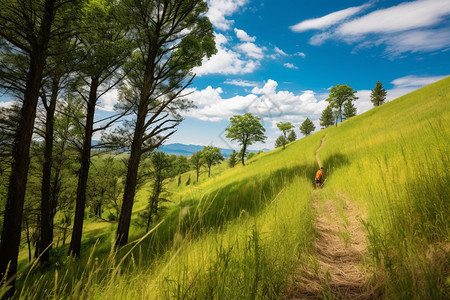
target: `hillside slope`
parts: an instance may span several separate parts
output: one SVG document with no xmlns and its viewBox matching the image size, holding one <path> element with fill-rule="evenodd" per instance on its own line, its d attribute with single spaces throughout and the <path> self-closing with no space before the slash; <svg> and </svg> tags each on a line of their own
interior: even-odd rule
<svg viewBox="0 0 450 300">
<path fill-rule="evenodd" d="M 449 159 L 450 77 L 345 121 L 337 127 L 331 127 L 288 145 L 285 150 L 278 149 L 261 154 L 249 161 L 249 165 L 235 167 L 173 195 L 164 218 L 155 223 L 151 231 L 118 253 L 104 254 L 92 251 L 92 256 L 84 263 L 70 261 L 43 276 L 34 276 L 24 284 L 23 298 L 34 298 L 159 299 L 177 298 L 212 299 L 281 298 L 292 285 L 291 276 L 301 266 L 314 265 L 315 257 L 314 247 L 316 210 L 313 206 L 313 194 L 317 196 L 322 205 L 328 201 L 338 208 L 344 206 L 342 195 L 363 213 L 358 218 L 366 235 L 368 254 L 362 267 L 369 273 L 374 293 L 382 298 L 440 299 L 448 292 L 449 252 Z M 317 166 L 314 154 L 324 136 L 326 141 L 318 154 L 325 169 L 326 184 L 322 190 L 314 191 L 312 183 Z M 142 229 L 134 227 L 134 236 L 143 235 Z"/>
</svg>

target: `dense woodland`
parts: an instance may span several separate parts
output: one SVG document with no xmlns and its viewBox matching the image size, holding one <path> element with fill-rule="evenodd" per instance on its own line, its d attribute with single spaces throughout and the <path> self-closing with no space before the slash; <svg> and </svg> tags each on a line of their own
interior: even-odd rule
<svg viewBox="0 0 450 300">
<path fill-rule="evenodd" d="M 202 57 L 211 55 L 216 52 L 211 23 L 203 16 L 208 7 L 204 1 L 134 0 L 113 1 L 105 0 L 52 0 L 28 1 L 0 1 L 0 85 L 2 92 L 16 100 L 16 106 L 2 110 L 1 187 L 2 213 L 0 255 L 0 275 L 13 279 L 17 269 L 17 254 L 24 241 L 32 248 L 31 244 L 36 245 L 34 254 L 44 263 L 48 261 L 52 242 L 63 243 L 71 234 L 70 255 L 80 256 L 84 215 L 92 213 L 102 218 L 102 210 L 111 206 L 115 212 L 105 218 L 118 219 L 117 245 L 126 245 L 135 192 L 147 170 L 141 166 L 148 155 L 174 133 L 181 120 L 180 112 L 193 106 L 184 97 L 183 91 L 191 82 L 194 77 L 190 70 L 201 63 Z M 120 100 L 113 113 L 99 118 L 99 98 L 112 89 L 118 89 Z M 128 152 L 125 162 L 116 162 L 111 158 L 94 163 L 93 156 L 97 154 L 96 148 Z M 97 133 L 102 133 L 101 142 L 93 147 L 92 138 Z M 111 203 L 104 203 L 104 199 L 110 199 Z"/>
</svg>

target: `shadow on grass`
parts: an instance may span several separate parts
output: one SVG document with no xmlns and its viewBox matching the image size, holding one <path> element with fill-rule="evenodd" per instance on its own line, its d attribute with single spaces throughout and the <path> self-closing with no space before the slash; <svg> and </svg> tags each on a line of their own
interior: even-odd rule
<svg viewBox="0 0 450 300">
<path fill-rule="evenodd" d="M 324 178 L 329 180 L 332 176 L 335 170 L 347 165 L 351 162 L 350 161 L 347 156 L 339 153 L 337 153 L 330 156 L 329 156 L 323 160 L 324 176 Z"/>
</svg>

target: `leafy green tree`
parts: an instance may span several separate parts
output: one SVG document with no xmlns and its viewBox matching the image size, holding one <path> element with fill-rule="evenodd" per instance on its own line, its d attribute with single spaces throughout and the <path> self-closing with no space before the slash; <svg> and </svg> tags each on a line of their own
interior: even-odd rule
<svg viewBox="0 0 450 300">
<path fill-rule="evenodd" d="M 340 117 L 341 123 L 342 121 L 343 113 L 342 109 L 344 104 L 347 102 L 352 102 L 358 99 L 359 98 L 355 96 L 356 90 L 355 92 L 352 88 L 347 85 L 337 85 L 333 87 L 332 86 L 329 96 L 329 97 L 325 100 L 329 102 L 331 107 L 335 109 L 336 109 L 336 125 L 337 127 L 337 122 Z"/>
<path fill-rule="evenodd" d="M 247 113 L 243 115 L 235 115 L 230 118 L 230 125 L 226 129 L 227 133 L 226 137 L 233 141 L 237 141 L 242 147 L 241 151 L 242 155 L 242 164 L 245 165 L 244 161 L 247 147 L 251 145 L 255 142 L 263 142 L 267 137 L 264 135 L 265 129 L 262 125 L 259 118 L 250 113 Z"/>
<path fill-rule="evenodd" d="M 23 65 L 27 75 L 22 89 L 16 93 L 22 101 L 22 106 L 13 148 L 10 178 L 4 220 L 0 245 L 0 276 L 7 280 L 13 277 L 17 270 L 17 259 L 20 242 L 23 209 L 30 158 L 30 148 L 38 101 L 42 80 L 51 42 L 70 38 L 73 34 L 73 21 L 80 16 L 79 11 L 81 0 L 46 0 L 38 1 L 10 0 L 0 0 L 0 31 L 2 51 L 20 54 L 27 63 Z M 8 292 L 11 296 L 14 292 L 14 280 L 10 284 L 11 288 Z"/>
<path fill-rule="evenodd" d="M 306 118 L 306 119 L 302 124 L 300 127 L 300 132 L 306 136 L 310 135 L 315 129 L 315 127 L 311 120 L 308 118 Z"/>
<path fill-rule="evenodd" d="M 285 136 L 281 135 L 276 139 L 275 144 L 275 148 L 283 147 L 287 142 L 284 137 Z"/>
<path fill-rule="evenodd" d="M 176 156 L 176 158 L 173 163 L 173 172 L 172 176 L 180 175 L 181 174 L 186 172 L 190 170 L 190 165 L 187 157 L 182 155 L 178 155 L 180 156 Z"/>
<path fill-rule="evenodd" d="M 387 93 L 383 86 L 381 82 L 377 81 L 376 85 L 372 91 L 371 94 L 371 100 L 374 106 L 379 106 L 383 104 L 385 102 Z"/>
<path fill-rule="evenodd" d="M 284 150 L 285 146 L 285 145 L 288 141 L 287 134 L 294 126 L 289 122 L 281 122 L 276 124 L 279 130 L 282 131 L 284 139 L 283 139 L 279 141 L 283 142 L 282 144 Z"/>
<path fill-rule="evenodd" d="M 356 116 L 357 109 L 355 107 L 351 101 L 349 101 L 344 104 L 344 109 L 343 114 L 345 118 L 345 119 L 349 119 L 351 117 Z"/>
<path fill-rule="evenodd" d="M 326 128 L 333 125 L 335 120 L 335 117 L 333 113 L 333 109 L 331 105 L 328 105 L 322 113 L 320 120 L 320 126 L 322 126 L 322 128 Z"/>
<path fill-rule="evenodd" d="M 220 151 L 220 149 L 216 147 L 210 146 L 205 146 L 202 151 L 202 156 L 208 168 L 208 177 L 210 177 L 210 173 L 212 165 L 219 163 L 224 160 L 224 158 Z"/>
<path fill-rule="evenodd" d="M 229 162 L 229 166 L 232 168 L 234 168 L 236 164 L 237 160 L 237 156 L 238 154 L 234 149 L 230 155 Z"/>
<path fill-rule="evenodd" d="M 294 142 L 297 138 L 296 134 L 294 130 L 291 130 L 287 138 L 287 140 L 290 144 L 290 142 Z"/>
<path fill-rule="evenodd" d="M 127 169 L 127 174 L 122 206 L 117 232 L 117 246 L 127 244 L 133 204 L 136 190 L 136 182 L 138 169 L 142 154 L 154 150 L 175 132 L 175 128 L 182 120 L 180 111 L 190 108 L 192 104 L 183 97 L 183 91 L 193 80 L 192 68 L 201 65 L 203 57 L 209 57 L 216 52 L 212 25 L 205 15 L 208 8 L 206 3 L 202 0 L 168 0 L 164 1 L 156 0 L 141 1 L 135 0 L 120 0 L 122 9 L 120 17 L 130 30 L 128 36 L 137 47 L 133 53 L 130 63 L 124 68 L 127 75 L 125 84 L 121 91 L 121 104 L 123 109 L 133 111 L 135 115 L 131 125 L 133 132 L 129 141 L 131 146 Z"/>
<path fill-rule="evenodd" d="M 202 155 L 202 151 L 198 151 L 191 156 L 190 161 L 191 164 L 193 168 L 196 172 L 196 182 L 198 182 L 201 169 L 204 165 L 205 163 L 204 159 Z"/>
<path fill-rule="evenodd" d="M 247 155 L 247 161 L 254 157 L 256 154 L 257 153 L 251 152 Z"/>
</svg>

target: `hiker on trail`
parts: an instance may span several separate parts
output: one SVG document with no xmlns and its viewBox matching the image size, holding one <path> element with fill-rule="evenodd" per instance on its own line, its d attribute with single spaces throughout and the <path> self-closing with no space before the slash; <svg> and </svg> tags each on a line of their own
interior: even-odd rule
<svg viewBox="0 0 450 300">
<path fill-rule="evenodd" d="M 323 167 L 319 167 L 321 168 L 317 171 L 315 179 L 316 187 L 320 187 L 322 182 L 323 171 Z"/>
</svg>

